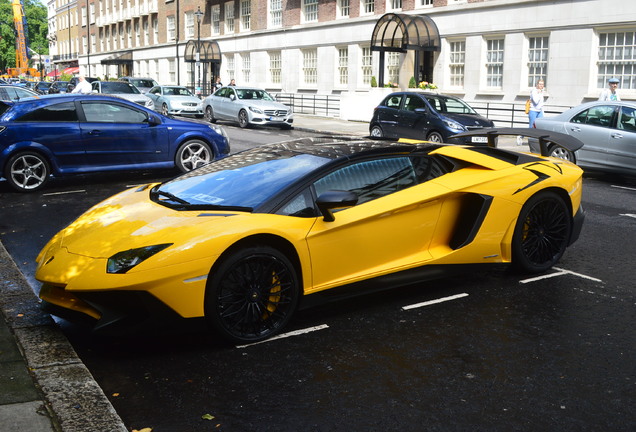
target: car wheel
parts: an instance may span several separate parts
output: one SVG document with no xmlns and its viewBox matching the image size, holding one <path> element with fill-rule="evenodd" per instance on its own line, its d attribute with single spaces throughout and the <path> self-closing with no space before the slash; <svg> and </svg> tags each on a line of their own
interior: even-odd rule
<svg viewBox="0 0 636 432">
<path fill-rule="evenodd" d="M 169 112 L 168 107 L 166 103 L 163 103 L 162 106 L 161 113 L 166 116 L 170 115 L 169 114 Z"/>
<path fill-rule="evenodd" d="M 280 332 L 290 320 L 299 302 L 300 288 L 298 277 L 293 265 L 287 257 L 278 250 L 267 246 L 255 246 L 239 250 L 226 258 L 211 272 L 206 290 L 205 307 L 205 316 L 211 326 L 225 338 L 238 343 L 253 343 L 269 338 Z"/>
<path fill-rule="evenodd" d="M 442 143 L 443 142 L 443 138 L 441 134 L 437 132 L 433 132 L 429 134 L 427 138 L 427 141 L 438 143 Z"/>
<path fill-rule="evenodd" d="M 48 180 L 50 173 L 50 169 L 49 164 L 45 158 L 38 153 L 29 151 L 18 153 L 10 158 L 6 166 L 4 175 L 11 187 L 21 192 L 32 192 L 41 189 Z"/>
<path fill-rule="evenodd" d="M 371 128 L 370 132 L 370 136 L 373 138 L 384 138 L 384 134 L 382 129 L 379 125 L 375 125 Z"/>
<path fill-rule="evenodd" d="M 249 126 L 249 123 L 247 111 L 243 110 L 240 110 L 238 116 L 238 121 L 239 125 L 241 128 L 245 128 Z"/>
<path fill-rule="evenodd" d="M 569 241 L 572 225 L 569 209 L 564 199 L 554 192 L 547 191 L 538 193 L 528 200 L 522 208 L 514 230 L 512 245 L 512 261 L 515 268 L 519 271 L 533 273 L 540 273 L 547 270 L 557 263 L 564 253 Z"/>
<path fill-rule="evenodd" d="M 184 173 L 205 165 L 211 162 L 213 158 L 212 150 L 208 144 L 200 140 L 190 140 L 182 145 L 177 152 L 176 157 L 176 166 Z"/>
<path fill-rule="evenodd" d="M 552 145 L 548 151 L 548 155 L 552 157 L 560 158 L 575 163 L 575 161 L 574 154 L 568 150 L 562 147 L 556 145 Z"/>
<path fill-rule="evenodd" d="M 214 116 L 213 110 L 211 106 L 207 106 L 205 110 L 205 116 L 208 121 L 212 123 L 214 123 L 216 122 L 216 118 Z"/>
</svg>

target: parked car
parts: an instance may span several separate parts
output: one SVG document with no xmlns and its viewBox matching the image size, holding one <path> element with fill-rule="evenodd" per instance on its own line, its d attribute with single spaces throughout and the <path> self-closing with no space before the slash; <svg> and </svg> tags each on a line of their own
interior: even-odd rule
<svg viewBox="0 0 636 432">
<path fill-rule="evenodd" d="M 79 77 L 72 77 L 69 81 L 69 82 L 67 86 L 66 92 L 72 92 L 77 85 L 79 81 Z M 92 77 L 85 77 L 85 80 L 90 83 L 100 80 L 98 78 Z"/>
<path fill-rule="evenodd" d="M 145 95 L 154 101 L 155 109 L 165 115 L 181 115 L 194 116 L 201 119 L 204 115 L 202 105 L 202 101 L 189 90 L 185 87 L 179 86 L 155 86 Z"/>
<path fill-rule="evenodd" d="M 13 85 L 5 84 L 0 84 L 0 101 L 17 101 L 26 98 L 34 97 L 38 97 L 40 95 L 34 91 L 27 88 Z"/>
<path fill-rule="evenodd" d="M 636 102 L 621 101 L 623 102 L 595 101 L 577 106 L 555 116 L 538 118 L 535 123 L 535 128 L 564 133 L 575 137 L 584 143 L 583 147 L 575 152 L 564 149 L 554 145 L 549 148 L 549 155 L 572 161 L 587 170 L 632 175 L 636 174 Z M 529 139 L 528 142 L 531 152 L 540 153 L 538 140 Z"/>
<path fill-rule="evenodd" d="M 486 140 L 482 137 L 472 137 L 468 139 L 452 139 L 448 137 L 461 132 L 495 126 L 492 121 L 480 115 L 464 101 L 456 97 L 435 93 L 414 91 L 391 93 L 376 107 L 369 125 L 370 135 L 375 138 L 402 138 L 423 139 L 434 142 L 444 142 L 460 144 L 485 144 Z"/>
<path fill-rule="evenodd" d="M 66 90 L 68 85 L 68 81 L 54 81 L 51 85 L 48 90 L 48 94 L 55 94 L 66 93 Z"/>
<path fill-rule="evenodd" d="M 47 81 L 40 81 L 35 85 L 34 90 L 35 91 L 39 94 L 48 94 L 49 92 L 49 88 L 51 87 L 52 83 Z"/>
<path fill-rule="evenodd" d="M 40 189 L 45 185 L 51 175 L 60 176 L 103 171 L 128 171 L 137 169 L 166 168 L 176 167 L 183 173 L 227 155 L 230 150 L 228 137 L 221 127 L 200 121 L 170 118 L 121 98 L 104 95 L 88 94 L 68 94 L 64 95 L 44 95 L 36 99 L 27 99 L 17 102 L 0 102 L 0 169 L 8 184 L 18 191 L 27 192 Z"/>
<path fill-rule="evenodd" d="M 573 164 L 487 147 L 461 147 L 428 143 L 410 144 L 322 136 L 269 144 L 238 153 L 162 184 L 138 185 L 97 205 L 55 236 L 37 256 L 36 279 L 43 283 L 39 294 L 49 312 L 65 317 L 82 316 L 101 329 L 125 324 L 127 318 L 140 318 L 151 311 L 168 311 L 183 318 L 205 317 L 216 333 L 236 343 L 253 343 L 281 332 L 291 319 L 302 297 L 317 293 L 346 293 L 437 277 L 446 270 L 455 274 L 460 264 L 510 264 L 521 272 L 542 273 L 557 263 L 567 249 L 578 237 L 585 217 L 582 208 L 582 170 Z"/>
<path fill-rule="evenodd" d="M 207 120 L 211 122 L 218 120 L 226 120 L 236 122 L 243 128 L 254 125 L 270 125 L 285 128 L 291 128 L 293 123 L 293 111 L 291 107 L 278 102 L 267 91 L 258 88 L 248 87 L 227 86 L 223 87 L 204 99 L 203 106 Z"/>
<path fill-rule="evenodd" d="M 113 81 L 95 81 L 91 84 L 94 93 L 115 95 L 117 96 L 138 104 L 150 109 L 155 109 L 154 101 L 143 94 L 133 85 L 127 82 Z"/>
<path fill-rule="evenodd" d="M 139 89 L 141 93 L 146 93 L 152 88 L 159 85 L 154 79 L 147 77 L 142 78 L 128 77 L 120 77 L 119 80 L 132 84 Z"/>
</svg>

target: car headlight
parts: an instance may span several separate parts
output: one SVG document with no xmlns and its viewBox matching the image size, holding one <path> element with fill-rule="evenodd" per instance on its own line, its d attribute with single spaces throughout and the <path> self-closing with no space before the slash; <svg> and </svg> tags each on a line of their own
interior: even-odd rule
<svg viewBox="0 0 636 432">
<path fill-rule="evenodd" d="M 449 119 L 443 119 L 443 123 L 444 122 L 446 126 L 455 131 L 462 131 L 466 130 L 464 126 L 457 122 Z"/>
<path fill-rule="evenodd" d="M 260 110 L 262 109 L 256 107 L 250 106 L 249 109 L 251 111 L 258 114 L 263 114 L 263 110 Z"/>
<path fill-rule="evenodd" d="M 174 243 L 167 243 L 165 244 L 161 244 L 143 247 L 119 252 L 109 258 L 107 262 L 107 273 L 117 274 L 121 274 L 125 273 L 147 259 L 172 245 Z"/>
<path fill-rule="evenodd" d="M 145 102 L 145 106 L 150 109 L 154 109 L 154 102 L 152 100 L 148 100 Z"/>
<path fill-rule="evenodd" d="M 225 131 L 221 126 L 214 124 L 209 124 L 208 126 L 213 130 L 219 134 L 223 136 L 229 141 L 229 137 Z"/>
</svg>

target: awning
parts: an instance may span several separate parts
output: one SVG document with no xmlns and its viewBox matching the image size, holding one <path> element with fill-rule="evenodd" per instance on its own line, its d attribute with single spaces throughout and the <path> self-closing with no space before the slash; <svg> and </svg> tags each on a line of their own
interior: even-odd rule
<svg viewBox="0 0 636 432">
<path fill-rule="evenodd" d="M 46 77 L 57 77 L 61 75 L 63 73 L 57 70 L 52 70 L 51 72 L 47 73 Z"/>
<path fill-rule="evenodd" d="M 132 51 L 123 51 L 125 52 L 118 53 L 105 59 L 101 60 L 101 64 L 108 65 L 131 64 L 131 66 L 133 62 L 132 55 Z"/>
<path fill-rule="evenodd" d="M 201 41 L 197 48 L 197 40 L 191 40 L 187 42 L 185 49 L 184 58 L 184 62 L 196 62 L 196 55 L 198 50 L 199 56 L 199 60 L 202 62 L 221 63 L 221 52 L 218 43 L 215 41 Z"/>
<path fill-rule="evenodd" d="M 70 68 L 66 68 L 63 72 L 65 74 L 75 74 L 79 73 L 79 67 L 68 67 Z"/>
<path fill-rule="evenodd" d="M 372 34 L 371 47 L 371 51 L 398 52 L 405 52 L 409 50 L 432 51 L 441 51 L 441 45 L 438 28 L 432 19 L 426 15 L 414 15 L 387 13 L 378 20 Z"/>
</svg>

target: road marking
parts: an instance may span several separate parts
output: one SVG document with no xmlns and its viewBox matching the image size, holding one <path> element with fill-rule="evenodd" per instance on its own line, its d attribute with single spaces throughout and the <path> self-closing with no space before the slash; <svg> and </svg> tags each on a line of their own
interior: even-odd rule
<svg viewBox="0 0 636 432">
<path fill-rule="evenodd" d="M 56 192 L 42 194 L 42 196 L 49 196 L 58 195 L 69 194 L 80 193 L 84 193 L 87 191 L 85 190 L 77 190 L 75 191 Z"/>
<path fill-rule="evenodd" d="M 560 276 L 567 274 L 590 280 L 601 283 L 604 282 L 600 279 L 596 278 L 571 271 L 556 267 L 552 267 L 558 272 L 522 280 L 521 279 L 520 283 L 528 283 L 550 278 Z"/>
<path fill-rule="evenodd" d="M 612 185 L 611 187 L 616 188 L 623 189 L 627 190 L 636 191 L 636 188 L 629 187 L 623 186 Z"/>
<path fill-rule="evenodd" d="M 425 302 L 415 304 L 402 307 L 402 310 L 406 311 L 407 310 L 423 307 L 444 302 L 454 300 L 468 296 L 468 294 L 466 293 L 456 295 L 442 298 Z"/>
<path fill-rule="evenodd" d="M 636 218 L 636 214 L 619 214 L 620 216 L 624 216 L 634 218 Z"/>
<path fill-rule="evenodd" d="M 237 345 L 236 348 L 240 349 L 268 342 L 271 342 L 280 339 L 301 335 L 316 331 L 325 329 L 329 327 L 326 323 L 322 325 L 316 326 L 304 329 L 302 329 L 282 334 L 273 337 L 262 341 L 244 345 Z"/>
</svg>

